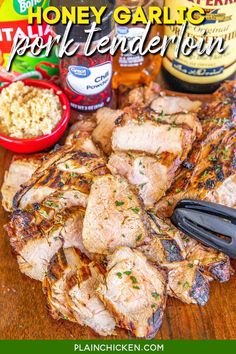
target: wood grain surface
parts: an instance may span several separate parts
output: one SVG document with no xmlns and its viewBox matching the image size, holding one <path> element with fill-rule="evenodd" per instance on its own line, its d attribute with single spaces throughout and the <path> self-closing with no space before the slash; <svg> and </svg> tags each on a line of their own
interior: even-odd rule
<svg viewBox="0 0 236 354">
<path fill-rule="evenodd" d="M 94 339 L 100 337 L 87 327 L 83 327 L 63 320 L 57 321 L 53 320 L 48 314 L 46 309 L 44 296 L 41 287 L 41 283 L 30 279 L 20 273 L 15 257 L 12 253 L 6 233 L 3 228 L 8 219 L 7 213 L 0 206 L 0 228 L 1 232 L 0 241 L 0 339 Z M 211 283 L 210 292 L 210 299 L 206 306 L 202 307 L 197 305 L 186 305 L 175 299 L 169 298 L 167 304 L 163 324 L 156 338 L 163 339 L 236 339 L 236 277 L 235 274 L 228 283 L 221 284 L 216 282 Z M 8 166 L 13 155 L 0 147 L 0 185 L 2 184 L 4 173 Z M 131 338 L 130 333 L 118 329 L 116 337 L 106 337 L 109 338 Z M 236 271 L 236 260 L 232 264 Z"/>
</svg>

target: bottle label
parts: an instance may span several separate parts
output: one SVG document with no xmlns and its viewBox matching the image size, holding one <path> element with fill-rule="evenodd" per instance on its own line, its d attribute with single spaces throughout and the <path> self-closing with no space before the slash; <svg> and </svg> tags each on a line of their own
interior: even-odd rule
<svg viewBox="0 0 236 354">
<path fill-rule="evenodd" d="M 119 65 L 122 67 L 129 67 L 142 66 L 144 63 L 144 57 L 139 55 L 132 55 L 129 51 L 126 53 L 121 53 L 120 57 L 119 58 Z M 131 39 L 139 37 L 141 38 L 145 29 L 141 27 L 135 27 L 117 26 L 116 33 L 117 31 L 117 37 L 124 37 L 129 39 L 127 40 L 133 40 Z"/>
<path fill-rule="evenodd" d="M 111 80 L 112 76 L 112 65 L 110 53 L 104 54 L 97 53 L 91 57 L 87 57 L 83 55 L 79 54 L 72 57 L 64 57 L 60 62 L 60 68 L 61 84 L 65 93 L 69 99 L 71 107 L 80 111 L 94 111 L 110 103 L 112 94 Z"/>
<path fill-rule="evenodd" d="M 222 1 L 210 0 L 174 0 L 166 0 L 164 5 L 172 8 L 174 20 L 178 18 L 177 6 L 185 6 L 189 8 L 193 6 L 201 6 L 206 12 L 206 20 L 203 24 L 196 26 L 189 23 L 186 36 L 195 38 L 196 40 L 201 38 L 203 29 L 207 32 L 205 37 L 209 40 L 212 38 L 224 37 L 227 48 L 224 53 L 219 54 L 215 51 L 211 56 L 204 55 L 200 56 L 195 52 L 188 57 L 181 54 L 176 60 L 174 53 L 175 49 L 175 45 L 171 44 L 166 56 L 163 60 L 163 65 L 168 72 L 177 78 L 188 83 L 199 84 L 209 84 L 221 81 L 231 76 L 236 70 L 236 2 L 223 0 Z M 165 26 L 165 35 L 172 36 L 179 33 L 181 26 L 175 25 Z"/>
<path fill-rule="evenodd" d="M 106 62 L 106 63 L 92 67 L 88 68 L 84 66 L 77 66 L 73 65 L 68 67 L 67 82 L 68 84 L 73 91 L 79 94 L 88 95 L 93 95 L 98 94 L 104 91 L 109 84 L 111 80 L 112 74 L 112 67 L 111 62 Z"/>
</svg>

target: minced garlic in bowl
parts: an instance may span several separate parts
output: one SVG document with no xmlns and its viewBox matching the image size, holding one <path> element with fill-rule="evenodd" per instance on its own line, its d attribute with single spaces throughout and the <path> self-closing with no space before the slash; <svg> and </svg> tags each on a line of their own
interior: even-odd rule
<svg viewBox="0 0 236 354">
<path fill-rule="evenodd" d="M 28 139 L 48 134 L 50 134 L 60 121 L 62 116 L 62 107 L 58 96 L 54 93 L 52 89 L 44 89 L 26 85 L 22 82 L 18 81 L 2 89 L 0 96 L 0 131 L 4 134 L 14 138 Z"/>
</svg>

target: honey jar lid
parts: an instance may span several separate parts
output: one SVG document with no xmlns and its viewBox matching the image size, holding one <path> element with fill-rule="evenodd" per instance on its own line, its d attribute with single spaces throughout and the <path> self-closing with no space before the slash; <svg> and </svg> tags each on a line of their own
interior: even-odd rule
<svg viewBox="0 0 236 354">
<path fill-rule="evenodd" d="M 98 0 L 80 0 L 80 6 L 94 6 L 98 9 L 103 6 L 106 6 L 106 10 L 102 18 L 102 23 L 96 26 L 100 30 L 95 32 L 93 36 L 93 41 L 96 41 L 108 35 L 112 32 L 114 25 L 113 19 L 114 1 Z M 69 34 L 68 39 L 72 39 L 78 43 L 83 43 L 87 41 L 88 35 L 85 31 L 91 29 L 92 22 L 96 22 L 95 16 L 91 11 L 89 19 L 90 25 L 85 25 L 73 24 Z M 56 1 L 58 7 L 66 6 L 69 10 L 71 6 L 78 6 L 78 1 L 74 0 L 60 1 Z M 65 31 L 67 26 L 60 22 L 54 27 L 56 34 L 63 35 Z"/>
</svg>

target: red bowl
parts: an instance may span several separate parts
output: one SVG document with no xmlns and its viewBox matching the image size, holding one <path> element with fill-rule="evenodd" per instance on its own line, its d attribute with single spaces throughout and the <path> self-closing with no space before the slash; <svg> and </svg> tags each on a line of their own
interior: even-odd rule
<svg viewBox="0 0 236 354">
<path fill-rule="evenodd" d="M 38 152 L 42 150 L 46 149 L 52 146 L 61 138 L 65 131 L 67 127 L 70 117 L 70 105 L 68 100 L 66 96 L 59 87 L 51 83 L 39 80 L 28 79 L 22 80 L 25 85 L 36 87 L 38 88 L 53 89 L 54 93 L 59 97 L 62 108 L 62 117 L 60 121 L 50 134 L 45 135 L 34 138 L 28 139 L 20 139 L 4 135 L 0 133 L 0 145 L 7 149 L 17 153 L 31 153 Z M 11 83 L 0 88 L 0 94 L 2 89 L 10 85 Z"/>
</svg>

